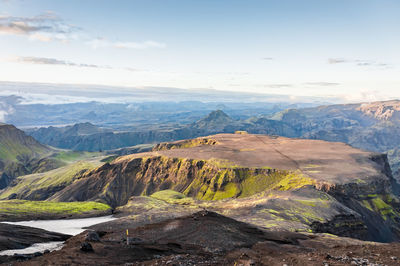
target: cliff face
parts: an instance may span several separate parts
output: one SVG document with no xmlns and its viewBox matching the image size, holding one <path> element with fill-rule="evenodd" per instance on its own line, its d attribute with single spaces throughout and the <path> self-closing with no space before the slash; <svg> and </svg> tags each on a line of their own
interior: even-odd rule
<svg viewBox="0 0 400 266">
<path fill-rule="evenodd" d="M 336 199 L 342 204 L 358 213 L 362 218 L 364 224 L 368 229 L 371 239 L 388 242 L 399 239 L 400 235 L 400 201 L 398 197 L 399 193 L 399 185 L 393 177 L 386 154 L 373 154 L 370 158 L 380 166 L 378 170 L 387 178 L 383 179 L 371 180 L 367 182 L 359 180 L 360 182 L 335 185 L 328 188 L 321 188 Z"/>
<path fill-rule="evenodd" d="M 110 164 L 106 164 L 99 168 L 88 173 L 66 189 L 54 195 L 51 199 L 62 201 L 80 201 L 100 199 L 115 207 L 126 204 L 131 196 L 150 195 L 157 191 L 171 189 L 200 200 L 216 200 L 230 198 L 238 198 L 250 196 L 268 190 L 277 190 L 282 191 L 294 189 L 307 185 L 315 184 L 317 182 L 299 173 L 283 170 L 259 168 L 244 168 L 224 166 L 223 162 L 191 159 L 171 158 L 160 156 L 136 158 Z"/>
<path fill-rule="evenodd" d="M 121 157 L 85 174 L 66 188 L 54 194 L 50 199 L 61 201 L 75 201 L 98 200 L 105 202 L 114 207 L 125 205 L 132 196 L 148 196 L 157 191 L 171 189 L 193 198 L 199 201 L 190 204 L 216 210 L 226 215 L 267 228 L 278 227 L 296 230 L 309 230 L 384 242 L 400 239 L 400 201 L 395 195 L 398 185 L 393 178 L 385 155 L 376 154 L 360 151 L 339 143 L 330 143 L 321 141 L 299 140 L 252 135 L 242 135 L 225 134 L 187 141 L 159 145 L 151 152 Z"/>
</svg>

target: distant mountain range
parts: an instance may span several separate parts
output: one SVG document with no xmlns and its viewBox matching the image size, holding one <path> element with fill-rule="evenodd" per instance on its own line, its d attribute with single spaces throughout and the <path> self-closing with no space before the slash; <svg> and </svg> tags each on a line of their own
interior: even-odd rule
<svg viewBox="0 0 400 266">
<path fill-rule="evenodd" d="M 110 129 L 100 128 L 90 123 L 80 123 L 73 126 L 40 128 L 35 130 L 27 130 L 26 132 L 40 142 L 59 148 L 83 151 L 101 151 L 114 149 L 148 143 L 157 143 L 167 141 L 184 139 L 224 132 L 231 133 L 237 130 L 247 130 L 254 133 L 278 135 L 283 135 L 289 133 L 290 136 L 295 135 L 289 128 L 276 121 L 261 118 L 254 121 L 240 120 L 234 120 L 221 110 L 217 110 L 212 112 L 205 117 L 193 123 L 185 125 L 178 126 L 172 129 L 159 127 L 154 129 L 144 128 L 139 128 L 133 131 L 113 131 Z"/>
<path fill-rule="evenodd" d="M 354 147 L 371 151 L 387 153 L 393 170 L 396 176 L 399 176 L 400 159 L 399 155 L 400 147 L 400 101 L 388 101 L 386 102 L 380 102 L 357 104 L 341 105 L 323 106 L 314 108 L 296 109 L 292 109 L 277 113 L 269 118 L 282 123 L 288 125 L 294 130 L 283 135 L 288 136 L 295 132 L 294 137 L 323 140 L 347 143 Z"/>
<path fill-rule="evenodd" d="M 109 129 L 100 128 L 90 123 L 84 123 L 66 127 L 50 127 L 27 131 L 27 133 L 39 141 L 46 144 L 61 148 L 91 151 L 107 150 L 147 143 L 153 143 L 184 139 L 220 133 L 232 133 L 238 130 L 244 130 L 250 133 L 276 135 L 290 137 L 314 139 L 348 143 L 354 147 L 372 151 L 388 153 L 389 159 L 394 172 L 399 176 L 400 161 L 399 157 L 400 145 L 400 101 L 381 102 L 337 105 L 332 105 L 299 109 L 289 109 L 269 115 L 261 115 L 243 119 L 233 119 L 221 110 L 214 111 L 196 122 L 184 125 L 178 125 L 174 128 L 167 127 L 163 128 L 162 124 L 153 129 L 147 126 L 128 131 L 113 131 Z"/>
<path fill-rule="evenodd" d="M 228 101 L 218 101 L 218 99 L 214 99 L 210 102 L 201 102 L 197 97 L 191 97 L 195 100 L 177 102 L 179 97 L 172 101 L 167 101 L 168 98 L 162 99 L 164 101 L 144 102 L 129 102 L 119 101 L 116 103 L 94 102 L 96 101 L 63 104 L 57 103 L 57 99 L 46 104 L 30 104 L 28 99 L 16 96 L 0 96 L 0 121 L 8 124 L 12 124 L 20 128 L 28 128 L 48 126 L 61 126 L 72 125 L 76 123 L 81 123 L 90 122 L 99 126 L 110 127 L 116 130 L 131 130 L 140 127 L 148 126 L 147 127 L 155 130 L 160 124 L 164 128 L 175 128 L 184 124 L 193 123 L 214 110 L 221 109 L 235 119 L 245 119 L 255 115 L 261 115 L 272 114 L 290 108 L 299 108 L 317 106 L 322 103 L 308 102 L 293 103 L 284 101 L 278 102 L 263 102 L 260 97 L 260 102 L 243 102 L 244 99 L 240 98 L 236 102 Z"/>
</svg>

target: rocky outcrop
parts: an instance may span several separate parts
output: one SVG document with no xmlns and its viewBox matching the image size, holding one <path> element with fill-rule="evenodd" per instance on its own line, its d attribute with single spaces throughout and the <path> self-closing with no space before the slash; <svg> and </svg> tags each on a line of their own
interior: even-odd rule
<svg viewBox="0 0 400 266">
<path fill-rule="evenodd" d="M 361 239 L 369 239 L 368 232 L 368 228 L 364 222 L 361 218 L 354 215 L 336 215 L 333 219 L 326 222 L 322 222 L 314 221 L 311 225 L 312 231 L 316 233 L 328 233 L 346 237 Z"/>
<path fill-rule="evenodd" d="M 361 106 L 356 110 L 359 110 L 367 115 L 379 120 L 388 121 L 399 121 L 400 119 L 400 102 L 398 101 L 388 101 L 384 102 L 380 102 L 368 103 L 361 104 Z"/>
</svg>

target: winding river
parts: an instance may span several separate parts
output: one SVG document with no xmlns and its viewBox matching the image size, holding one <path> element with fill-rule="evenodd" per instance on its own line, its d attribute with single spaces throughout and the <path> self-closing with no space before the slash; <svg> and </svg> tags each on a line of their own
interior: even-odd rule
<svg viewBox="0 0 400 266">
<path fill-rule="evenodd" d="M 106 222 L 111 221 L 117 219 L 112 216 L 101 216 L 103 217 L 98 217 L 78 219 L 71 219 L 49 220 L 38 220 L 15 222 L 2 222 L 10 224 L 26 226 L 43 229 L 49 231 L 61 233 L 71 235 L 76 235 L 86 230 L 85 228 L 97 224 Z M 24 249 L 10 250 L 6 250 L 0 251 L 0 256 L 3 255 L 26 254 L 32 254 L 36 252 L 42 252 L 46 250 L 54 251 L 62 248 L 63 242 L 49 242 L 47 243 L 37 243 L 29 247 Z"/>
</svg>

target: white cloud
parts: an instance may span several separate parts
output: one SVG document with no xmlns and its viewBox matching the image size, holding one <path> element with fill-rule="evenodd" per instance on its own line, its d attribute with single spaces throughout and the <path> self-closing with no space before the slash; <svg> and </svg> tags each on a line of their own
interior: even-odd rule
<svg viewBox="0 0 400 266">
<path fill-rule="evenodd" d="M 340 85 L 340 83 L 332 82 L 306 82 L 308 83 L 304 83 L 304 85 L 313 86 L 336 86 Z"/>
<path fill-rule="evenodd" d="M 158 48 L 165 48 L 166 44 L 150 40 L 146 41 L 138 42 L 113 42 L 103 38 L 96 38 L 86 43 L 94 49 L 111 47 L 115 48 L 124 49 L 139 49 Z"/>
<path fill-rule="evenodd" d="M 36 40 L 44 42 L 49 42 L 53 40 L 52 37 L 46 34 L 40 33 L 33 33 L 35 34 L 31 34 L 29 37 L 30 40 Z"/>
<path fill-rule="evenodd" d="M 0 97 L 0 122 L 6 122 L 6 116 L 15 112 L 14 108 L 7 102 L 7 99 L 1 99 Z"/>
<path fill-rule="evenodd" d="M 59 17 L 54 13 L 50 11 L 37 16 L 29 17 L 25 17 L 5 16 L 7 15 L 0 16 L 0 34 L 7 35 L 16 35 L 27 36 L 31 40 L 47 42 L 55 40 L 64 42 L 71 37 L 75 35 L 75 32 L 80 31 L 80 28 L 66 23 Z"/>
<path fill-rule="evenodd" d="M 104 38 L 98 38 L 94 39 L 90 36 L 84 36 L 80 27 L 67 23 L 54 12 L 49 11 L 39 15 L 30 17 L 21 17 L 4 15 L 0 15 L 0 35 L 14 35 L 25 36 L 32 41 L 39 41 L 44 42 L 57 41 L 66 43 L 72 40 L 76 40 L 80 39 L 84 41 L 90 39 L 85 43 L 95 49 L 110 47 L 122 49 L 136 49 L 159 48 L 165 48 L 167 44 L 151 40 L 147 40 L 138 42 L 133 42 L 129 41 L 125 42 L 117 41 L 111 41 Z"/>
<path fill-rule="evenodd" d="M 55 58 L 36 57 L 30 56 L 18 56 L 14 57 L 10 57 L 4 61 L 22 63 L 26 64 L 47 65 L 56 65 L 74 67 L 92 68 L 103 69 L 111 69 L 109 70 L 118 69 L 131 72 L 145 71 L 143 70 L 142 70 L 130 67 L 114 67 L 105 65 L 101 65 L 82 63 L 78 63 L 70 61 L 57 59 Z"/>
<path fill-rule="evenodd" d="M 371 67 L 384 68 L 384 69 L 393 67 L 393 65 L 387 63 L 375 61 L 373 60 L 353 59 L 337 58 L 329 58 L 328 60 L 328 64 L 339 64 L 348 63 L 352 64 L 356 66 L 365 67 Z"/>
<path fill-rule="evenodd" d="M 54 58 L 33 57 L 16 57 L 11 60 L 12 61 L 17 62 L 34 64 L 49 65 L 57 65 L 72 66 L 77 67 L 98 68 L 102 68 L 111 69 L 111 67 L 107 66 L 102 66 L 93 64 L 77 63 L 69 61 L 56 59 Z"/>
</svg>

